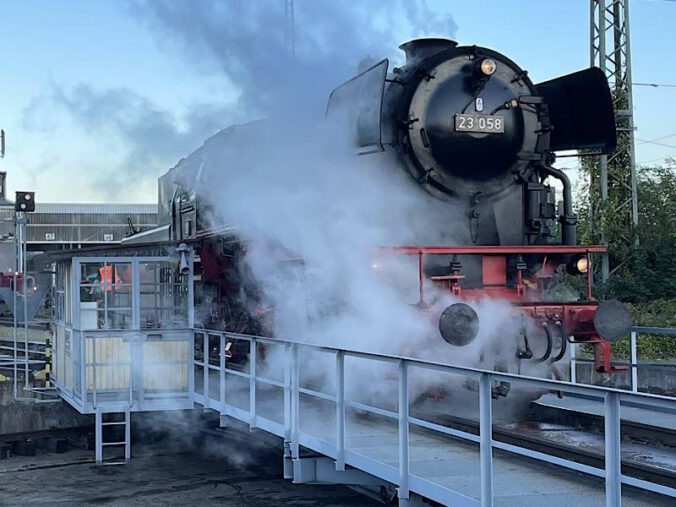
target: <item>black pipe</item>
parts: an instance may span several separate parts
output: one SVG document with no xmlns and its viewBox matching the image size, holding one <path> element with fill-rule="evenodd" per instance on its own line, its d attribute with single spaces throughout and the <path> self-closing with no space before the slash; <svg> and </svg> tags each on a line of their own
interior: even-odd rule
<svg viewBox="0 0 676 507">
<path fill-rule="evenodd" d="M 563 188 L 563 204 L 564 208 L 563 213 L 559 218 L 562 228 L 562 243 L 565 245 L 577 245 L 576 234 L 576 226 L 577 220 L 573 211 L 572 196 L 572 189 L 570 181 L 568 177 L 564 172 L 549 165 L 544 164 L 541 168 L 543 172 L 561 181 Z"/>
<path fill-rule="evenodd" d="M 551 333 L 547 324 L 543 322 L 543 327 L 546 335 L 547 345 L 546 350 L 543 356 L 539 358 L 535 359 L 535 362 L 543 362 L 547 360 L 551 355 L 553 344 Z"/>
<path fill-rule="evenodd" d="M 564 334 L 563 328 L 561 323 L 556 323 L 560 333 L 560 338 L 561 344 L 559 353 L 555 357 L 550 360 L 550 363 L 554 363 L 562 359 L 566 353 L 567 347 L 567 340 Z"/>
<path fill-rule="evenodd" d="M 520 359 L 530 359 L 533 357 L 533 353 L 529 346 L 529 344 L 527 336 L 525 332 L 523 336 L 524 338 L 525 349 L 522 350 L 517 348 L 517 358 Z"/>
</svg>

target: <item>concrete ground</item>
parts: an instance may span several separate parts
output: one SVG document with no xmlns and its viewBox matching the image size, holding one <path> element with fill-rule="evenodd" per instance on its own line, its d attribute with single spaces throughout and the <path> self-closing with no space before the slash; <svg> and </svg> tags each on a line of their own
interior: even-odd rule
<svg viewBox="0 0 676 507">
<path fill-rule="evenodd" d="M 322 485 L 297 485 L 283 479 L 281 453 L 281 447 L 256 441 L 252 446 L 252 437 L 244 435 L 240 440 L 233 431 L 232 439 L 209 436 L 183 441 L 170 438 L 153 443 L 133 445 L 133 457 L 128 465 L 98 465 L 93 462 L 93 451 L 73 450 L 63 454 L 42 453 L 35 457 L 13 457 L 0 461 L 0 506 L 44 505 L 57 506 L 101 505 L 116 506 L 184 506 L 188 505 L 255 506 L 369 506 L 382 504 L 347 487 Z"/>
</svg>

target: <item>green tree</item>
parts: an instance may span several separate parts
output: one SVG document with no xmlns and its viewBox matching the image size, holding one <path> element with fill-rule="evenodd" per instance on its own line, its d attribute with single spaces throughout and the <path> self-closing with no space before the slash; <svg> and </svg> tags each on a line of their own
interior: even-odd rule
<svg viewBox="0 0 676 507">
<path fill-rule="evenodd" d="M 637 169 L 639 209 L 639 228 L 634 232 L 622 213 L 616 217 L 613 211 L 619 204 L 611 200 L 613 194 L 609 192 L 606 213 L 601 214 L 599 209 L 594 209 L 593 203 L 600 203 L 596 189 L 589 189 L 590 185 L 583 189 L 582 198 L 578 201 L 579 237 L 581 242 L 597 243 L 600 229 L 605 232 L 608 243 L 612 266 L 617 266 L 606 286 L 602 288 L 605 297 L 613 297 L 632 302 L 643 302 L 659 299 L 676 298 L 676 161 L 668 158 L 664 164 L 656 167 L 641 167 Z M 592 182 L 598 164 L 588 159 L 584 164 Z M 638 233 L 640 248 L 634 248 L 631 240 Z M 604 223 L 594 219 L 600 215 L 604 217 Z"/>
</svg>

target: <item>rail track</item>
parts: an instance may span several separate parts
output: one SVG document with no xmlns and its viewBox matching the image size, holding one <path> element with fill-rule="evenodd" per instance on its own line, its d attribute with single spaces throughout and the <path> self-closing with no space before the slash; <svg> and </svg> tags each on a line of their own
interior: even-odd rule
<svg viewBox="0 0 676 507">
<path fill-rule="evenodd" d="M 493 440 L 601 469 L 604 469 L 604 434 L 596 427 L 597 421 L 582 418 L 575 425 L 550 422 L 529 420 L 511 423 L 496 423 L 493 427 Z M 665 428 L 659 428 L 623 421 L 622 462 L 622 474 L 634 477 L 676 489 L 676 449 L 673 445 L 676 431 Z M 451 429 L 474 435 L 479 435 L 479 421 L 442 414 L 426 412 L 417 414 L 416 417 Z M 572 416 L 565 410 L 560 410 L 564 419 Z"/>
</svg>

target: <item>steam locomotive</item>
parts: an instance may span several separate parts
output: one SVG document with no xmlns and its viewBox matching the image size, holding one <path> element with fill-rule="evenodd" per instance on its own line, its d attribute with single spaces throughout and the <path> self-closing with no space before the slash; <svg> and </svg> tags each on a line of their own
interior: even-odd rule
<svg viewBox="0 0 676 507">
<path fill-rule="evenodd" d="M 521 361 L 556 362 L 564 357 L 568 342 L 594 345 L 596 369 L 600 372 L 614 372 L 610 359 L 610 343 L 627 333 L 631 323 L 627 310 L 617 302 L 598 302 L 592 298 L 592 254 L 603 252 L 605 247 L 594 245 L 578 246 L 570 180 L 553 166 L 558 150 L 583 150 L 594 153 L 611 153 L 617 145 L 612 100 L 605 75 L 594 67 L 534 85 L 527 72 L 499 52 L 476 46 L 461 46 L 447 39 L 419 39 L 402 44 L 406 63 L 389 71 L 389 60 L 382 60 L 332 91 L 325 116 L 350 130 L 350 137 L 359 155 L 388 152 L 396 159 L 395 165 L 434 197 L 460 210 L 460 231 L 456 246 L 383 246 L 382 254 L 415 256 L 418 262 L 419 306 L 424 309 L 430 285 L 449 293 L 459 300 L 442 311 L 438 319 L 439 337 L 457 348 L 472 342 L 480 325 L 472 302 L 486 297 L 510 301 L 515 311 L 535 323 L 515 346 L 514 355 Z M 239 267 L 245 248 L 234 229 L 206 222 L 208 207 L 192 184 L 211 145 L 210 141 L 159 179 L 160 222 L 172 241 L 190 242 L 198 251 L 198 304 L 207 309 L 201 317 L 205 325 L 237 332 L 257 334 L 266 331 L 257 287 L 246 286 Z M 564 266 L 570 275 L 587 276 L 586 292 L 573 302 L 553 299 L 548 290 Z M 559 181 L 563 191 L 562 202 L 557 203 L 551 179 Z M 530 345 L 537 339 L 546 343 L 542 352 L 535 355 Z M 230 128 L 213 137 L 232 137 L 237 143 L 237 132 Z"/>
</svg>

